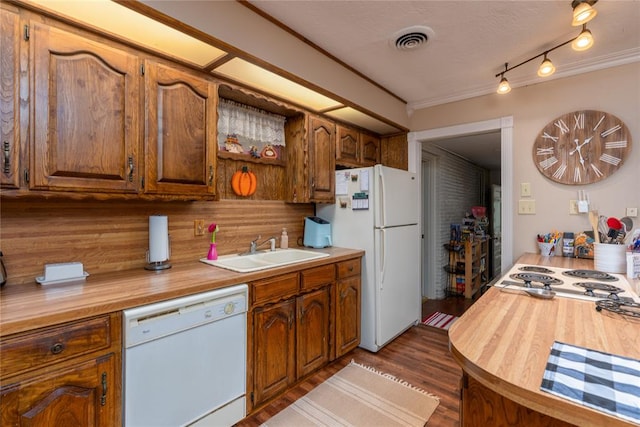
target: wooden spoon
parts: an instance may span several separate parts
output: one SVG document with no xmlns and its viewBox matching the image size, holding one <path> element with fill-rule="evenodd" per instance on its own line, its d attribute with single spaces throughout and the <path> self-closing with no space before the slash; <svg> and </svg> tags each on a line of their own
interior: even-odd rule
<svg viewBox="0 0 640 427">
<path fill-rule="evenodd" d="M 597 211 L 589 211 L 589 221 L 593 230 L 595 243 L 600 243 L 599 231 L 598 226 L 599 220 L 599 216 Z"/>
</svg>

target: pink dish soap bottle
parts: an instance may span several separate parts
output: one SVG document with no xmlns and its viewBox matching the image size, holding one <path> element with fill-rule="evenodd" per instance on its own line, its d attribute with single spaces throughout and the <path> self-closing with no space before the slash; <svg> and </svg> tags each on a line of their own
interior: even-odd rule
<svg viewBox="0 0 640 427">
<path fill-rule="evenodd" d="M 280 248 L 283 249 L 287 249 L 288 247 L 288 235 L 286 229 L 287 228 L 283 228 L 282 233 L 280 239 Z"/>
</svg>

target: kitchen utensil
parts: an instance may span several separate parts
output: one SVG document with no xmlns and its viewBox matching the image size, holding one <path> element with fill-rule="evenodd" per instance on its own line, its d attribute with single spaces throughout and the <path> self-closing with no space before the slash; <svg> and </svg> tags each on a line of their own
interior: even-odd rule
<svg viewBox="0 0 640 427">
<path fill-rule="evenodd" d="M 555 292 L 547 289 L 537 288 L 522 288 L 519 283 L 511 282 L 507 281 L 503 281 L 501 291 L 509 293 L 516 293 L 523 292 L 533 297 L 541 299 L 553 299 L 556 294 Z M 518 287 L 518 289 L 510 288 L 511 283 L 515 283 Z"/>
<path fill-rule="evenodd" d="M 600 243 L 598 224 L 599 219 L 597 211 L 589 211 L 589 221 L 592 227 L 594 236 L 594 239 L 596 243 Z"/>
</svg>

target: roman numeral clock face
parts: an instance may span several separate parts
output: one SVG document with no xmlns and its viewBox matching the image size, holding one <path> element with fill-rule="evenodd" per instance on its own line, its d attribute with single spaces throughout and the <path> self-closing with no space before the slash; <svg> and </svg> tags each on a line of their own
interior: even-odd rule
<svg viewBox="0 0 640 427">
<path fill-rule="evenodd" d="M 561 184 L 578 185 L 594 183 L 607 178 L 621 167 L 631 150 L 631 136 L 625 124 L 614 115 L 599 111 L 591 110 L 584 110 L 566 114 L 555 119 L 546 125 L 537 137 L 533 147 L 533 159 L 539 171 L 548 178 Z"/>
</svg>

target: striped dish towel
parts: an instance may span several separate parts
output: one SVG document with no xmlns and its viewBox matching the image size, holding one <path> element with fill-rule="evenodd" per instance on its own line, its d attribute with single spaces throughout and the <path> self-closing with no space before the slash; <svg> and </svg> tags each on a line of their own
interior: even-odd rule
<svg viewBox="0 0 640 427">
<path fill-rule="evenodd" d="M 634 423 L 640 423 L 640 360 L 623 357 L 562 343 L 555 341 L 552 347 L 543 378 L 541 390 Z"/>
<path fill-rule="evenodd" d="M 443 329 L 448 330 L 453 323 L 459 318 L 452 315 L 439 312 L 435 312 L 422 321 L 423 324 L 434 327 Z"/>
</svg>

